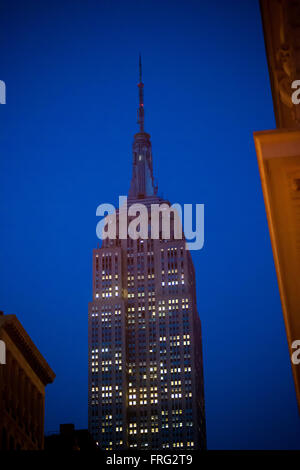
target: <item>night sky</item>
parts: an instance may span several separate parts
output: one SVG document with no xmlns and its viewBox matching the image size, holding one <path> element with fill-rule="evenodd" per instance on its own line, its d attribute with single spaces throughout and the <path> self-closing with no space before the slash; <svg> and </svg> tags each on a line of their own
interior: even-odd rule
<svg viewBox="0 0 300 470">
<path fill-rule="evenodd" d="M 275 128 L 275 123 L 258 1 L 175 1 L 68 0 L 18 1 L 2 0 L 0 4 L 1 78 L 7 85 L 7 104 L 0 107 L 1 184 L 0 189 L 0 309 L 17 316 L 56 374 L 56 380 L 46 391 L 46 432 L 57 431 L 60 423 L 73 422 L 80 428 L 87 428 L 87 336 L 88 302 L 92 300 L 92 250 L 96 245 L 96 206 L 105 202 L 117 205 L 119 195 L 127 194 L 131 176 L 131 144 L 136 130 L 138 54 L 142 52 L 145 93 L 145 127 L 152 137 L 154 174 L 159 186 L 159 194 L 173 202 L 205 204 L 205 244 L 203 250 L 192 253 L 196 271 L 198 311 L 202 320 L 208 448 L 213 449 L 273 449 L 300 448 L 300 425 L 277 283 L 253 139 L 253 131 Z"/>
</svg>

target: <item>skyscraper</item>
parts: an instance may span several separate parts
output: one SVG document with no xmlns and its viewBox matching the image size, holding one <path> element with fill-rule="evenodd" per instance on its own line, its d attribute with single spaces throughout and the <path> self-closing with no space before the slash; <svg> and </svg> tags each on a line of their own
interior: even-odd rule
<svg viewBox="0 0 300 470">
<path fill-rule="evenodd" d="M 200 319 L 197 312 L 194 269 L 190 253 L 186 248 L 184 238 L 178 239 L 174 236 L 174 227 L 171 227 L 171 237 L 164 239 L 160 227 L 158 239 L 143 237 L 135 240 L 129 237 L 124 238 L 118 233 L 116 239 L 107 238 L 103 240 L 102 247 L 93 251 L 93 301 L 89 303 L 89 430 L 102 449 L 115 450 L 127 448 L 146 449 L 204 449 L 206 445 L 201 329 Z M 139 101 L 138 114 L 139 132 L 135 134 L 133 145 L 133 165 L 132 178 L 127 202 L 128 208 L 138 202 L 149 208 L 154 204 L 170 206 L 169 202 L 161 199 L 157 194 L 157 189 L 154 183 L 150 135 L 144 131 L 144 106 L 142 72 L 140 59 Z M 116 218 L 120 219 L 121 215 L 117 210 Z M 151 214 L 147 222 L 151 225 Z"/>
</svg>

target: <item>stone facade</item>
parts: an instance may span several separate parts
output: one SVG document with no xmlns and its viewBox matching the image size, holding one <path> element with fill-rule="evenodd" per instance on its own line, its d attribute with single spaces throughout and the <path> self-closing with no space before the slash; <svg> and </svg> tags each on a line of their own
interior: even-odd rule
<svg viewBox="0 0 300 470">
<path fill-rule="evenodd" d="M 15 315 L 0 315 L 0 339 L 6 347 L 6 363 L 0 365 L 0 450 L 39 450 L 44 448 L 44 418 L 45 386 L 54 381 L 55 375 L 28 335 Z"/>
<path fill-rule="evenodd" d="M 254 137 L 266 210 L 281 300 L 296 391 L 298 402 L 300 409 L 300 364 L 294 361 L 295 346 L 300 339 L 300 158 L 300 104 L 293 103 L 292 96 L 294 90 L 292 86 L 294 81 L 300 80 L 300 0 L 260 0 L 261 10 L 267 56 L 277 129 L 254 132 Z"/>
</svg>

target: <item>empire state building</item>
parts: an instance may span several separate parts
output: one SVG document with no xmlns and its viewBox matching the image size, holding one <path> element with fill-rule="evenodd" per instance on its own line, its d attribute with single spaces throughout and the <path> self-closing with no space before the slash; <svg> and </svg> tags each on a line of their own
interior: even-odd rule
<svg viewBox="0 0 300 470">
<path fill-rule="evenodd" d="M 206 449 L 206 442 L 201 327 L 200 319 L 197 311 L 194 266 L 183 236 L 178 240 L 171 229 L 170 238 L 164 239 L 160 230 L 158 239 L 147 237 L 133 239 L 128 236 L 104 239 L 101 248 L 93 250 L 93 300 L 89 303 L 88 322 L 89 350 L 89 396 L 88 400 L 89 420 L 89 430 L 100 448 L 104 450 L 139 449 Z M 136 203 L 141 203 L 150 208 L 151 204 L 171 204 L 158 196 L 153 175 L 152 148 L 149 134 L 144 131 L 144 88 L 140 61 L 138 122 L 139 130 L 134 136 L 132 156 L 132 178 L 128 196 L 128 207 Z"/>
</svg>

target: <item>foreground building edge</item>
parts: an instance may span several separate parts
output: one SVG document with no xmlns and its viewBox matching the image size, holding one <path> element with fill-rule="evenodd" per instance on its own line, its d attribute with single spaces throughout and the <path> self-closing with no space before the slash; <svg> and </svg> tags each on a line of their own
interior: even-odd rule
<svg viewBox="0 0 300 470">
<path fill-rule="evenodd" d="M 293 82 L 300 78 L 300 60 L 299 56 L 300 36 L 300 0 L 291 1 L 287 0 L 260 0 L 261 13 L 275 117 L 278 130 L 266 130 L 254 133 L 254 138 L 264 198 L 283 312 L 299 410 L 300 412 L 300 364 L 293 360 L 294 346 L 300 339 L 300 227 L 299 221 L 300 207 L 300 104 L 296 104 L 292 99 L 293 87 Z"/>
<path fill-rule="evenodd" d="M 254 137 L 268 222 L 282 306 L 290 354 L 291 358 L 293 354 L 293 343 L 300 339 L 300 251 L 299 247 L 300 233 L 299 215 L 300 211 L 300 131 L 294 130 L 273 130 L 254 133 Z M 300 408 L 300 365 L 292 362 L 292 368 L 298 403 Z"/>
<path fill-rule="evenodd" d="M 6 315 L 0 314 L 0 339 L 6 346 L 5 363 L 0 365 L 0 450 L 42 450 L 44 446 L 44 422 L 45 400 L 45 386 L 53 382 L 55 374 L 30 338 L 15 315 Z"/>
</svg>

